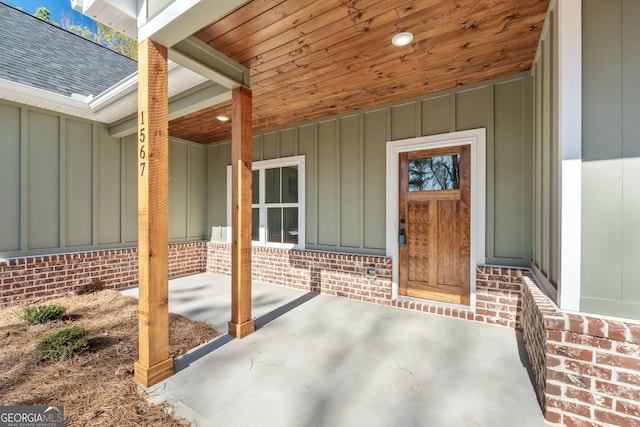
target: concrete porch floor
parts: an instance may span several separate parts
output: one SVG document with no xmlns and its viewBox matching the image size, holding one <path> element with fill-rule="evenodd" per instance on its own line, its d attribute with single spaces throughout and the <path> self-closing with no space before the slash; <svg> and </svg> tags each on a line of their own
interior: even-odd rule
<svg viewBox="0 0 640 427">
<path fill-rule="evenodd" d="M 423 426 L 446 427 L 452 426 L 521 427 L 546 425 L 527 371 L 526 353 L 515 331 L 505 328 L 360 302 L 259 283 L 253 283 L 253 314 L 256 319 L 257 332 L 240 341 L 225 335 L 230 313 L 230 277 L 203 273 L 170 281 L 170 310 L 190 318 L 209 322 L 223 335 L 175 360 L 175 375 L 148 389 L 154 401 L 172 404 L 176 414 L 200 426 Z M 137 296 L 137 288 L 123 290 L 124 295 Z"/>
</svg>

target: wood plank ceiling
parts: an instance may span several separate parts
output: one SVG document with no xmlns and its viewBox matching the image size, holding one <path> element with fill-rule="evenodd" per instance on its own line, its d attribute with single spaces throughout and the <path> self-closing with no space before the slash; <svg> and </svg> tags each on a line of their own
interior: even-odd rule
<svg viewBox="0 0 640 427">
<path fill-rule="evenodd" d="M 332 115 L 361 109 L 528 70 L 532 64 L 549 1 L 517 0 L 251 0 L 221 19 L 200 30 L 195 36 L 250 69 L 253 94 L 253 131 L 258 132 Z M 223 103 L 170 122 L 169 133 L 173 136 L 201 143 L 210 143 L 229 139 L 231 126 L 215 119 L 220 113 L 231 117 L 231 103 Z M 398 48 L 390 43 L 392 36 L 400 31 L 409 31 L 415 35 L 410 46 Z"/>
</svg>

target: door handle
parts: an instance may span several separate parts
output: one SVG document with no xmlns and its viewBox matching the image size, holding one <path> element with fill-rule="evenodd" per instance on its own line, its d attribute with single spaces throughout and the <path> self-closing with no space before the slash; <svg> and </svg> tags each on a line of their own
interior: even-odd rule
<svg viewBox="0 0 640 427">
<path fill-rule="evenodd" d="M 398 237 L 398 245 L 401 246 L 405 246 L 406 244 L 406 234 L 404 229 L 400 229 Z"/>
</svg>

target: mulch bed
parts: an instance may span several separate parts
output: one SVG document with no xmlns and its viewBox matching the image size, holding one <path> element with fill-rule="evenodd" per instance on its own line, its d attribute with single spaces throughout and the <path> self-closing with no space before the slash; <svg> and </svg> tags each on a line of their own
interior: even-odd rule
<svg viewBox="0 0 640 427">
<path fill-rule="evenodd" d="M 133 379 L 133 364 L 137 360 L 138 344 L 137 299 L 123 296 L 115 290 L 102 290 L 81 295 L 72 295 L 48 301 L 45 304 L 58 304 L 68 308 L 63 319 L 39 325 L 30 325 L 22 319 L 23 307 L 14 306 L 0 309 L 0 405 L 41 406 L 64 405 L 66 426 L 189 426 L 187 422 L 172 415 L 168 406 L 151 404 Z M 36 347 L 39 340 L 46 335 L 62 327 L 75 323 L 89 330 L 89 349 L 61 362 L 42 361 Z M 217 332 L 204 322 L 196 322 L 172 313 L 170 317 L 170 356 L 175 357 L 217 336 Z"/>
</svg>

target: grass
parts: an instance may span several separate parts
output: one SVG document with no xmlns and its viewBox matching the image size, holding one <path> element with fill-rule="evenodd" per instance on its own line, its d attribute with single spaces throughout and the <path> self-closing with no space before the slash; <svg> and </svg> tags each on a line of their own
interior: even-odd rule
<svg viewBox="0 0 640 427">
<path fill-rule="evenodd" d="M 133 364 L 137 360 L 138 348 L 137 301 L 112 290 L 103 290 L 97 292 L 64 297 L 49 302 L 68 308 L 63 318 L 40 324 L 30 324 L 25 321 L 23 307 L 0 308 L 0 336 L 3 342 L 0 351 L 0 405 L 36 406 L 64 405 L 66 426 L 139 426 L 143 425 L 164 426 L 188 426 L 187 422 L 172 415 L 166 406 L 151 404 L 133 379 Z M 176 357 L 192 348 L 217 336 L 216 332 L 204 322 L 196 322 L 170 313 L 170 355 Z M 57 331 L 70 326 L 88 331 L 86 350 L 55 362 L 43 360 L 37 344 Z"/>
</svg>

